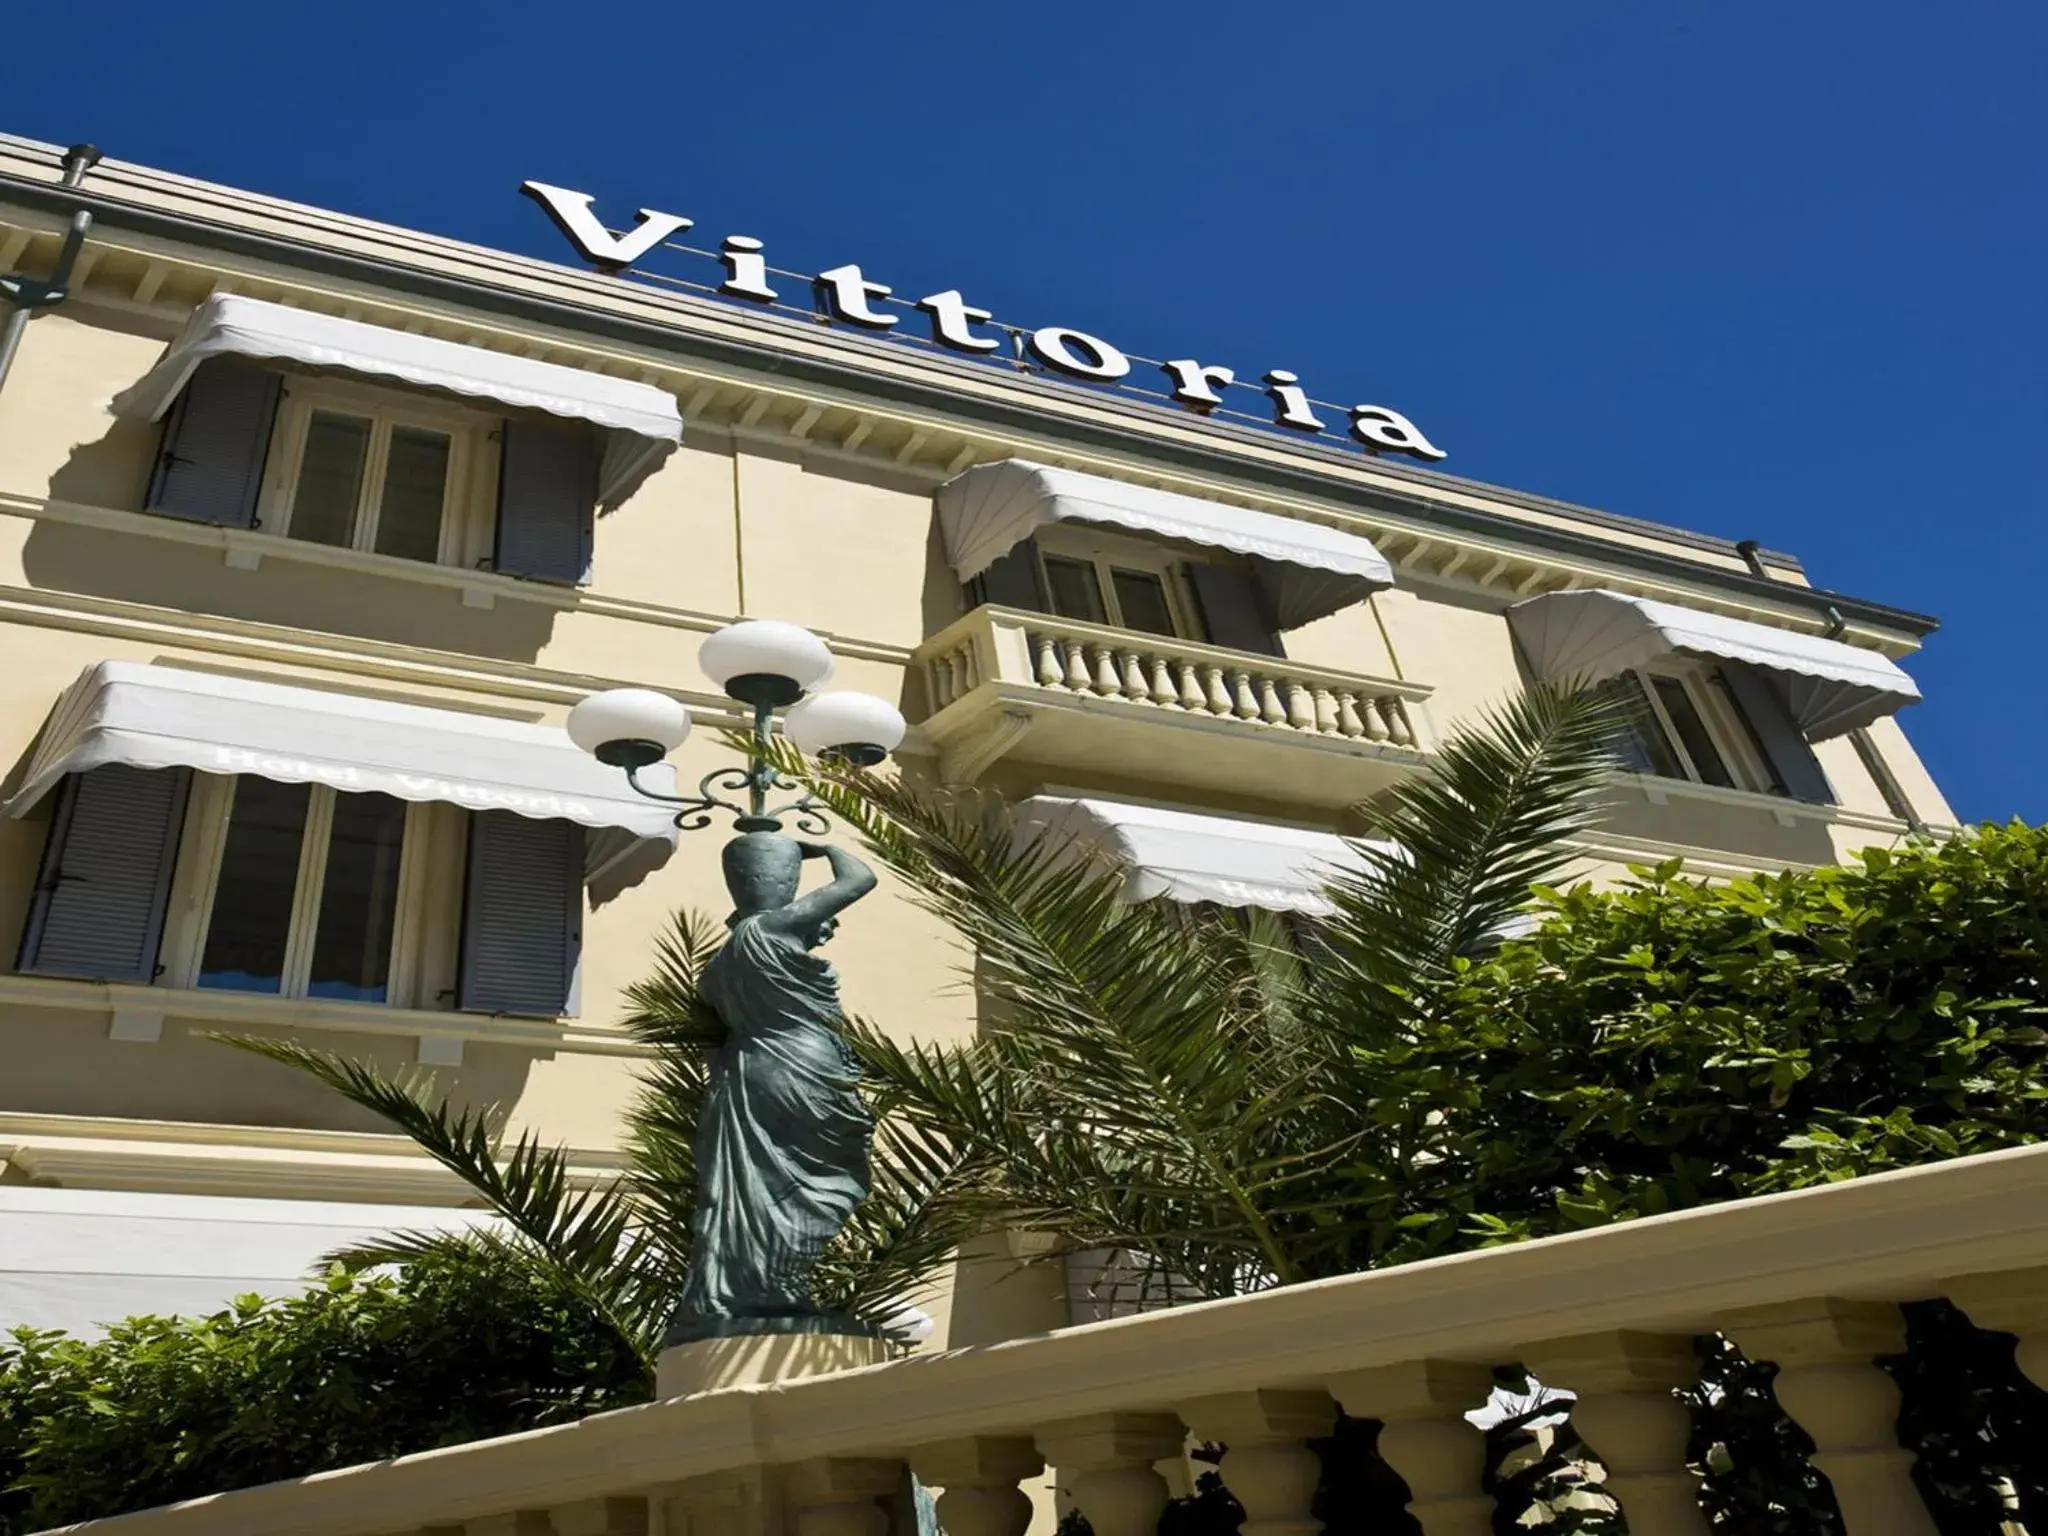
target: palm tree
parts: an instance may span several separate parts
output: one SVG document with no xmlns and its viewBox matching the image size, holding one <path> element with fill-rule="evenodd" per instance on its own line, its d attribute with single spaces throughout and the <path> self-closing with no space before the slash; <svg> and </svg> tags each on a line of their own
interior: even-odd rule
<svg viewBox="0 0 2048 1536">
<path fill-rule="evenodd" d="M 1326 885 L 1335 913 L 1310 925 L 1291 926 L 1271 914 L 1125 901 L 1123 871 L 1063 846 L 1019 846 L 1001 804 L 973 794 L 940 795 L 856 773 L 811 775 L 816 792 L 975 954 L 984 1029 L 971 1046 L 907 1045 L 858 1020 L 848 1026 L 886 1120 L 950 1150 L 961 1177 L 948 1195 L 948 1225 L 1006 1223 L 1056 1233 L 1064 1246 L 1108 1250 L 1139 1299 L 1221 1296 L 1374 1266 L 1470 1238 L 1470 1171 L 1453 1165 L 1454 1095 L 1442 1085 L 1411 1099 L 1404 1055 L 1419 1029 L 1443 1026 L 1432 998 L 1459 970 L 1498 945 L 1542 883 L 1557 879 L 1573 856 L 1569 841 L 1598 820 L 1615 708 L 1574 692 L 1540 688 L 1501 706 L 1447 741 L 1433 764 L 1365 809 L 1373 837 Z"/>
<path fill-rule="evenodd" d="M 1571 856 L 1567 841 L 1594 821 L 1613 708 L 1563 691 L 1535 690 L 1448 739 L 1431 767 L 1368 808 L 1373 833 L 1400 851 L 1358 843 L 1355 866 L 1330 874 L 1333 915 L 1304 931 L 1267 914 L 1125 902 L 1123 872 L 1070 846 L 1019 844 L 999 799 L 936 791 L 808 762 L 776 743 L 777 766 L 807 784 L 976 954 L 974 981 L 986 1015 L 980 1039 L 963 1047 L 901 1044 L 867 1021 L 846 1022 L 879 1112 L 874 1190 L 818 1269 L 820 1301 L 882 1321 L 973 1237 L 1003 1223 L 1053 1232 L 1064 1246 L 1111 1250 L 1141 1295 L 1218 1296 L 1357 1269 L 1398 1256 L 1450 1220 L 1425 1176 L 1443 1161 L 1441 1129 L 1426 1107 L 1386 1093 L 1387 1065 L 1432 1006 L 1433 988 L 1487 948 Z M 721 935 L 707 919 L 680 913 L 659 946 L 653 975 L 629 991 L 628 1029 L 652 1052 L 647 1078 L 627 1120 L 625 1171 L 603 1188 L 572 1186 L 565 1153 L 525 1135 L 503 1148 L 487 1111 L 437 1101 L 426 1077 L 389 1078 L 354 1060 L 287 1041 L 234 1038 L 228 1042 L 306 1071 L 396 1126 L 465 1182 L 500 1220 L 495 1231 L 397 1234 L 332 1256 L 359 1268 L 484 1245 L 516 1252 L 580 1295 L 652 1364 L 681 1285 L 696 1184 L 691 1137 L 718 1026 L 696 984 Z"/>
</svg>

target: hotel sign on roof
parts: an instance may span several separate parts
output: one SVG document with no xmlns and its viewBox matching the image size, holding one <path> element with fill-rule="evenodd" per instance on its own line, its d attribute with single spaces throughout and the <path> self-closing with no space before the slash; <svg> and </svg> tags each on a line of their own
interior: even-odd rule
<svg viewBox="0 0 2048 1536">
<path fill-rule="evenodd" d="M 912 310 L 924 316 L 930 344 L 964 355 L 1031 366 L 1091 384 L 1129 389 L 1136 359 L 1100 337 L 1064 325 L 1026 329 L 995 320 L 990 312 L 970 304 L 958 288 L 936 292 L 909 304 L 893 298 L 890 286 L 868 278 L 858 265 L 846 264 L 808 277 L 768 266 L 762 240 L 736 234 L 723 239 L 716 253 L 668 247 L 715 258 L 724 276 L 710 292 L 759 305 L 786 308 L 771 278 L 788 275 L 811 285 L 816 314 L 874 333 L 915 335 L 897 331 Z M 632 229 L 614 234 L 595 216 L 592 195 L 530 180 L 519 190 L 537 202 L 581 256 L 603 271 L 620 275 L 694 225 L 688 217 L 642 208 Z M 1194 413 L 1235 415 L 1225 391 L 1263 393 L 1270 402 L 1272 424 L 1312 435 L 1331 430 L 1293 371 L 1277 368 L 1264 372 L 1260 386 L 1239 381 L 1232 367 L 1182 358 L 1156 363 L 1168 382 L 1163 397 Z M 1358 404 L 1344 410 L 1349 435 L 1370 454 L 1397 453 L 1433 463 L 1446 457 L 1402 412 L 1376 404 Z"/>
</svg>

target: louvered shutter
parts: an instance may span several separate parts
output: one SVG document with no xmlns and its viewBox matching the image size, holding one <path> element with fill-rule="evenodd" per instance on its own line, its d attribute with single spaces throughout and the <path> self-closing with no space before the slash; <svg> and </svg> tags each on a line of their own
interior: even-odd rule
<svg viewBox="0 0 2048 1536">
<path fill-rule="evenodd" d="M 1251 573 L 1243 567 L 1192 561 L 1186 568 L 1200 608 L 1208 641 L 1217 646 L 1257 654 L 1280 656 L 1285 655 L 1267 618 Z"/>
<path fill-rule="evenodd" d="M 573 584 L 587 580 L 590 571 L 597 490 L 597 439 L 590 426 L 509 419 L 503 422 L 495 567 L 502 573 Z"/>
<path fill-rule="evenodd" d="M 508 811 L 492 810 L 472 814 L 458 1007 L 467 1011 L 555 1017 L 576 1012 L 583 913 L 584 827 L 563 820 L 533 820 Z"/>
<path fill-rule="evenodd" d="M 172 408 L 145 502 L 145 509 L 193 521 L 245 528 L 253 526 L 281 385 L 280 377 L 235 360 L 209 359 L 195 370 Z"/>
<path fill-rule="evenodd" d="M 1835 804 L 1835 796 L 1820 764 L 1768 675 L 1745 665 L 1730 662 L 1720 669 L 1735 703 L 1750 728 L 1756 744 L 1789 798 L 1816 804 Z"/>
<path fill-rule="evenodd" d="M 973 596 L 977 602 L 1040 612 L 1046 611 L 1047 606 L 1039 587 L 1036 545 L 1034 539 L 1026 538 L 992 563 L 975 579 Z"/>
<path fill-rule="evenodd" d="M 154 979 L 167 897 L 189 785 L 189 769 L 144 770 L 124 765 L 105 765 L 67 779 L 56 810 L 20 957 L 19 970 L 39 974 L 146 983 Z"/>
</svg>

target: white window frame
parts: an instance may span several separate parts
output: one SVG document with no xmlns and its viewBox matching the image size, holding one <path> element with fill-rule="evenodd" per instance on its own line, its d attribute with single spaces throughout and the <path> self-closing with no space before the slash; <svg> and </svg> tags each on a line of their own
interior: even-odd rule
<svg viewBox="0 0 2048 1536">
<path fill-rule="evenodd" d="M 416 802 L 406 804 L 386 997 L 382 1002 L 344 999 L 310 999 L 359 1007 L 443 1008 L 451 1006 L 467 819 L 460 807 Z M 239 777 L 195 773 L 175 868 L 160 955 L 159 985 L 184 989 L 197 988 Z M 324 886 L 337 790 L 315 783 L 310 789 L 279 990 L 252 995 L 307 1000 L 313 951 Z"/>
<path fill-rule="evenodd" d="M 1630 669 L 1649 708 L 1653 728 L 1661 733 L 1664 743 L 1690 783 L 1707 785 L 1652 680 L 1660 677 L 1675 680 L 1682 686 L 1716 751 L 1736 782 L 1733 788 L 1750 793 L 1772 793 L 1775 776 L 1760 754 L 1752 729 L 1724 684 L 1715 686 L 1716 665 L 1698 660 L 1683 660 Z"/>
<path fill-rule="evenodd" d="M 258 529 L 287 539 L 311 421 L 316 412 L 325 411 L 369 419 L 371 428 L 348 549 L 382 558 L 422 564 L 409 557 L 379 554 L 375 542 L 392 429 L 410 427 L 447 434 L 450 447 L 435 564 L 475 567 L 490 556 L 494 529 L 498 454 L 492 450 L 503 435 L 500 418 L 454 404 L 345 380 L 286 372 L 283 381 L 258 510 Z"/>
<path fill-rule="evenodd" d="M 1126 628 L 1111 572 L 1117 569 L 1159 577 L 1162 582 L 1175 638 L 1199 643 L 1204 637 L 1194 615 L 1199 611 L 1188 588 L 1184 571 L 1192 556 L 1178 550 L 1069 523 L 1062 523 L 1040 529 L 1035 540 L 1038 578 L 1050 604 L 1050 582 L 1043 564 L 1048 556 L 1088 564 L 1094 568 L 1106 626 Z"/>
</svg>

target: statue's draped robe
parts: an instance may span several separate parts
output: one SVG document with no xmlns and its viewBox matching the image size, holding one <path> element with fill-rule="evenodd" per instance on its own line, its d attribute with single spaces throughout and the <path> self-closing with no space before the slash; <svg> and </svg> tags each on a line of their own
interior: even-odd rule
<svg viewBox="0 0 2048 1536">
<path fill-rule="evenodd" d="M 834 1027 L 842 1016 L 834 967 L 755 915 L 739 918 L 701 976 L 700 990 L 729 1033 L 713 1056 L 695 1141 L 699 1183 L 691 1263 L 678 1322 L 702 1324 L 716 1319 L 804 1317 L 819 1311 L 810 1296 L 811 1271 L 820 1253 L 869 1191 L 872 1117 L 857 1092 L 858 1066 Z"/>
</svg>

